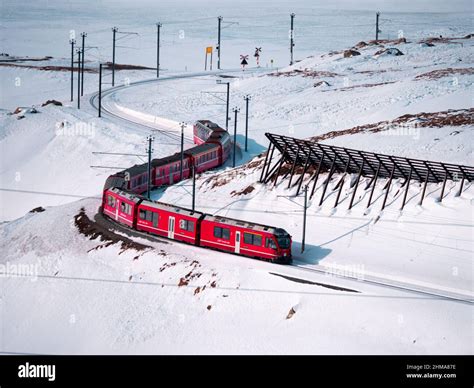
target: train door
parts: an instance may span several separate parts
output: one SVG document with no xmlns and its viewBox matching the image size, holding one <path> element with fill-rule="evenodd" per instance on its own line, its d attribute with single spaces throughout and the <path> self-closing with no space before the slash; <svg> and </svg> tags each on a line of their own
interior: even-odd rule
<svg viewBox="0 0 474 388">
<path fill-rule="evenodd" d="M 168 228 L 168 238 L 174 239 L 175 220 L 175 218 L 173 217 L 169 217 Z"/>
<path fill-rule="evenodd" d="M 119 210 L 121 203 L 120 205 L 120 200 L 117 199 L 116 201 L 115 216 L 115 220 L 118 221 L 119 215 Z"/>
<path fill-rule="evenodd" d="M 240 247 L 241 233 L 240 231 L 236 231 L 235 246 L 235 253 L 239 254 L 240 252 Z"/>
<path fill-rule="evenodd" d="M 153 227 L 157 228 L 158 222 L 158 213 L 154 212 L 152 212 L 152 219 Z"/>
</svg>

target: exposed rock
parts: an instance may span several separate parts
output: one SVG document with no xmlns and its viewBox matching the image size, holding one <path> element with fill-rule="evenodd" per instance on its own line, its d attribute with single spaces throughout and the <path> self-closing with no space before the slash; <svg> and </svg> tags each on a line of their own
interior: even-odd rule
<svg viewBox="0 0 474 388">
<path fill-rule="evenodd" d="M 45 210 L 44 208 L 40 206 L 40 207 L 35 208 L 29 211 L 31 213 L 35 213 L 44 212 Z"/>
<path fill-rule="evenodd" d="M 343 55 L 345 59 L 346 58 L 361 55 L 359 51 L 353 49 L 349 49 L 349 50 L 344 51 Z"/>
<path fill-rule="evenodd" d="M 429 42 L 422 42 L 421 44 L 420 42 L 420 47 L 434 47 L 435 45 L 433 43 Z"/>
<path fill-rule="evenodd" d="M 287 315 L 286 319 L 289 319 L 293 317 L 293 316 L 296 312 L 294 308 L 292 307 L 289 311 Z"/>
<path fill-rule="evenodd" d="M 323 81 L 316 82 L 313 86 L 314 87 L 327 87 L 331 86 L 328 82 L 323 80 Z"/>
<path fill-rule="evenodd" d="M 50 104 L 52 104 L 56 106 L 60 106 L 64 105 L 59 101 L 55 100 L 48 100 L 41 105 L 42 107 L 46 106 Z"/>
<path fill-rule="evenodd" d="M 373 55 L 376 56 L 380 56 L 384 55 L 399 56 L 404 55 L 399 49 L 395 48 L 385 48 L 387 49 L 382 49 L 378 51 Z"/>
</svg>

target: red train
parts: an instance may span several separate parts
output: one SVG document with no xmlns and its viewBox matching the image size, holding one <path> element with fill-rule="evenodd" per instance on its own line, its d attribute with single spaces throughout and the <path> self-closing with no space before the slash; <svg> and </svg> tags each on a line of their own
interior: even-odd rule
<svg viewBox="0 0 474 388">
<path fill-rule="evenodd" d="M 198 246 L 281 263 L 290 263 L 292 259 L 291 250 L 291 236 L 283 229 L 203 213 L 155 201 L 150 201 L 139 195 L 147 190 L 148 176 L 148 165 L 144 164 L 134 166 L 107 178 L 103 191 L 102 210 L 103 214 L 119 223 L 140 231 L 187 243 Z M 200 120 L 194 126 L 194 141 L 198 145 L 184 152 L 183 165 L 183 179 L 190 178 L 193 169 L 197 173 L 223 165 L 230 155 L 231 143 L 229 133 L 208 120 Z M 151 178 L 152 186 L 170 185 L 180 180 L 181 154 L 177 153 L 168 157 L 153 160 L 151 166 Z"/>
</svg>

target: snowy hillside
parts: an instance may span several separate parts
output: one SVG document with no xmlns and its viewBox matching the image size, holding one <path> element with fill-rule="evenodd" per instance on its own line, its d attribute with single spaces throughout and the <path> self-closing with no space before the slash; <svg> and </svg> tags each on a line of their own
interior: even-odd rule
<svg viewBox="0 0 474 388">
<path fill-rule="evenodd" d="M 202 21 L 196 26 L 185 21 L 210 16 L 191 7 L 180 14 L 164 13 L 174 34 L 184 29 L 186 40 L 164 35 L 164 69 L 159 81 L 151 69 L 119 70 L 116 76 L 118 88 L 111 88 L 109 69 L 104 79 L 103 118 L 97 118 L 98 62 L 108 59 L 111 21 L 139 30 L 140 51 L 121 50 L 119 62 L 153 67 L 155 32 L 119 12 L 95 24 L 88 14 L 76 15 L 101 49 L 88 56 L 85 91 L 80 110 L 69 99 L 69 67 L 67 36 L 63 47 L 35 47 L 24 35 L 21 15 L 37 20 L 33 9 L 16 10 L 10 3 L 4 23 L 16 37 L 2 43 L 10 58 L 0 58 L 1 95 L 0 106 L 0 270 L 1 352 L 61 354 L 113 353 L 213 354 L 217 353 L 394 354 L 473 354 L 472 318 L 473 284 L 473 222 L 474 188 L 471 182 L 447 181 L 443 201 L 439 200 L 443 184 L 428 183 L 423 205 L 419 204 L 422 182 L 411 182 L 404 209 L 400 211 L 404 188 L 402 179 L 393 180 L 385 209 L 381 210 L 387 179 L 379 179 L 368 207 L 370 177 L 362 177 L 352 210 L 348 210 L 354 176 L 348 176 L 335 208 L 341 173 L 330 180 L 324 202 L 320 203 L 327 172 L 323 172 L 307 209 L 306 250 L 301 254 L 304 200 L 283 176 L 276 186 L 259 182 L 268 141 L 268 132 L 366 151 L 473 166 L 474 92 L 474 41 L 469 14 L 423 14 L 423 24 L 415 26 L 415 14 L 388 13 L 381 42 L 373 43 L 372 11 L 353 13 L 327 11 L 316 18 L 302 5 L 297 62 L 288 67 L 287 28 L 274 27 L 287 15 L 286 5 L 280 4 L 263 24 L 243 29 L 255 22 L 242 16 L 242 36 L 225 29 L 227 56 L 223 71 L 202 72 L 202 47 L 214 43 L 213 28 Z M 97 215 L 104 181 L 113 172 L 145 162 L 146 135 L 154 134 L 154 158 L 167 156 L 180 150 L 180 122 L 185 122 L 185 148 L 191 147 L 192 123 L 201 118 L 225 125 L 225 87 L 217 81 L 230 81 L 230 108 L 239 107 L 237 167 L 226 166 L 197 176 L 196 207 L 199 211 L 282 227 L 292 235 L 294 266 L 281 266 L 137 234 L 115 226 Z M 153 199 L 190 208 L 191 201 L 190 180 L 152 192 Z M 250 48 L 263 43 L 262 68 L 252 63 L 245 71 L 239 70 L 237 56 Z M 352 28 L 316 42 L 317 32 L 342 18 Z M 244 152 L 245 95 L 250 95 L 248 152 Z M 66 21 L 56 21 L 45 36 L 69 32 Z M 241 11 L 230 5 L 221 7 L 226 21 L 239 18 Z M 254 8 L 256 17 L 268 9 L 260 4 Z M 228 130 L 233 134 L 234 118 L 232 111 Z M 399 22 L 408 21 L 399 38 Z M 55 98 L 60 105 L 42 103 Z"/>
</svg>

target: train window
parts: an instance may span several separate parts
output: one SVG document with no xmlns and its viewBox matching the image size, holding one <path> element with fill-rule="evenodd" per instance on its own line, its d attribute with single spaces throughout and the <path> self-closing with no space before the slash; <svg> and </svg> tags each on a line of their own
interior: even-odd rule
<svg viewBox="0 0 474 388">
<path fill-rule="evenodd" d="M 186 220 L 180 220 L 180 229 L 183 230 L 191 232 L 194 232 L 194 222 Z"/>
<path fill-rule="evenodd" d="M 116 202 L 114 197 L 110 195 L 107 198 L 108 207 L 109 206 L 115 208 L 116 206 Z"/>
<path fill-rule="evenodd" d="M 222 238 L 228 240 L 230 239 L 230 230 L 226 228 L 222 228 Z"/>
<path fill-rule="evenodd" d="M 152 211 L 147 211 L 146 218 L 146 220 L 150 222 L 152 221 L 153 213 Z"/>
<path fill-rule="evenodd" d="M 262 244 L 262 236 L 260 235 L 255 234 L 251 233 L 244 233 L 244 242 L 247 244 L 258 246 L 261 246 Z"/>
<path fill-rule="evenodd" d="M 277 248 L 275 243 L 274 240 L 268 237 L 266 239 L 265 247 L 268 248 L 275 249 Z"/>
<path fill-rule="evenodd" d="M 147 211 L 142 209 L 139 210 L 139 215 L 140 219 L 145 220 L 146 220 L 146 215 Z"/>
<path fill-rule="evenodd" d="M 131 214 L 131 206 L 129 204 L 122 202 L 121 203 L 121 210 L 122 212 L 127 214 Z"/>
<path fill-rule="evenodd" d="M 244 233 L 244 243 L 248 244 L 252 244 L 253 240 L 252 236 L 253 236 L 252 234 L 248 233 Z"/>
<path fill-rule="evenodd" d="M 218 238 L 222 238 L 228 240 L 230 239 L 230 230 L 226 228 L 216 227 L 214 227 L 214 237 Z"/>
</svg>

